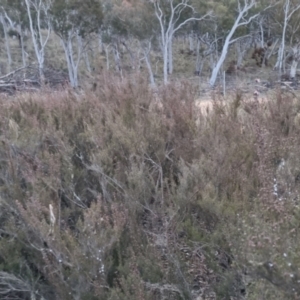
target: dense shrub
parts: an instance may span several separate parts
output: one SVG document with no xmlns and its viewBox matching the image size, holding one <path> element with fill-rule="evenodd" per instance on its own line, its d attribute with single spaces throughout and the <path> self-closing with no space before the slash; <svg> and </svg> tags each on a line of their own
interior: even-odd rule
<svg viewBox="0 0 300 300">
<path fill-rule="evenodd" d="M 293 96 L 278 91 L 261 104 L 238 93 L 229 97 L 225 102 L 216 101 L 208 114 L 203 115 L 195 103 L 195 94 L 188 83 L 172 84 L 152 91 L 143 79 L 131 78 L 120 80 L 105 73 L 98 83 L 96 91 L 75 92 L 70 90 L 17 95 L 13 99 L 1 98 L 0 123 L 0 206 L 0 292 L 3 299 L 188 299 L 289 299 L 300 297 L 299 278 L 300 244 L 297 233 L 300 221 L 299 199 L 300 163 L 300 101 Z M 56 221 L 52 234 L 48 204 L 53 204 Z"/>
</svg>

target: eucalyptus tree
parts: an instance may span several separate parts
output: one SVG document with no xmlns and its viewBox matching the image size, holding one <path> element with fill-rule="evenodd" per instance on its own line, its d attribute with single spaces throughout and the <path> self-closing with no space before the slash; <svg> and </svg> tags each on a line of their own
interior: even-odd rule
<svg viewBox="0 0 300 300">
<path fill-rule="evenodd" d="M 212 70 L 215 59 L 213 59 L 217 52 L 218 44 L 219 40 L 216 36 L 216 26 L 215 28 L 216 23 L 213 21 L 211 22 L 204 22 L 200 24 L 196 23 L 192 23 L 189 29 L 190 30 L 189 39 L 189 46 L 191 46 L 191 42 L 196 45 L 193 50 L 189 47 L 190 51 L 196 54 L 195 65 L 195 70 L 194 74 L 200 76 L 204 67 L 204 65 L 209 57 Z"/>
<path fill-rule="evenodd" d="M 42 85 L 44 82 L 44 73 L 43 73 L 45 57 L 45 48 L 49 40 L 51 31 L 51 26 L 50 9 L 52 4 L 52 0 L 24 0 L 26 5 L 27 14 L 29 21 L 29 26 L 32 40 L 36 56 L 38 62 L 40 78 Z M 46 31 L 46 35 L 44 38 L 44 31 Z"/>
<path fill-rule="evenodd" d="M 8 29 L 7 22 L 2 11 L 2 14 L 0 11 L 0 22 L 2 25 L 4 37 L 5 42 L 5 46 L 7 54 L 8 64 L 8 70 L 10 73 L 11 69 L 11 65 L 12 63 L 11 52 L 9 42 Z"/>
<path fill-rule="evenodd" d="M 281 37 L 281 43 L 278 54 L 278 58 L 274 69 L 278 69 L 280 75 L 284 67 L 284 57 L 285 49 L 286 37 L 290 21 L 291 21 L 294 16 L 296 20 L 299 20 L 299 12 L 298 14 L 296 13 L 300 11 L 300 5 L 299 1 L 293 0 L 284 0 L 282 8 L 283 12 L 283 22 Z M 295 71 L 295 65 L 297 68 L 298 62 L 297 65 L 295 60 L 292 66 L 291 74 L 292 76 Z M 299 49 L 298 48 L 297 46 L 293 48 L 294 56 L 294 57 L 298 57 L 297 52 L 299 52 L 294 49 Z M 296 32 L 299 27 L 297 26 L 300 24 L 296 25 Z"/>
<path fill-rule="evenodd" d="M 21 51 L 22 61 L 24 68 L 26 65 L 26 58 L 28 55 L 25 50 L 24 41 L 24 32 L 29 26 L 28 18 L 27 17 L 26 6 L 24 1 L 16 0 L 1 0 L 0 8 L 3 19 L 7 28 L 7 32 L 9 36 L 15 36 L 18 38 Z M 7 50 L 10 51 L 10 50 L 7 46 Z"/>
<path fill-rule="evenodd" d="M 160 29 L 160 35 L 162 52 L 163 60 L 163 67 L 164 83 L 166 84 L 168 81 L 168 71 L 172 72 L 173 67 L 172 62 L 172 43 L 174 35 L 178 31 L 184 26 L 189 23 L 193 21 L 200 21 L 207 20 L 213 13 L 210 11 L 201 16 L 195 11 L 194 6 L 191 5 L 188 0 L 149 0 L 152 4 L 154 9 L 154 13 L 158 21 Z"/>
<path fill-rule="evenodd" d="M 236 42 L 240 38 L 234 36 L 238 30 L 252 22 L 256 18 L 260 15 L 260 11 L 257 11 L 256 8 L 257 3 L 256 0 L 237 0 L 235 9 L 236 13 L 235 19 L 227 35 L 226 36 L 221 54 L 212 72 L 209 82 L 210 86 L 214 86 L 219 72 L 226 58 L 230 45 Z"/>
<path fill-rule="evenodd" d="M 208 11 L 213 11 L 213 17 L 209 20 L 205 22 L 191 22 L 189 25 L 189 30 L 193 32 L 197 42 L 196 47 L 196 57 L 195 74 L 200 75 L 204 66 L 206 60 L 209 59 L 209 69 L 212 70 L 215 66 L 219 56 L 220 49 L 222 49 L 222 41 L 224 40 L 224 36 L 227 30 L 227 20 L 231 18 L 232 20 L 230 7 L 226 3 L 217 1 L 209 1 L 201 0 L 197 1 L 193 0 L 193 5 L 200 14 L 204 14 Z"/>
<path fill-rule="evenodd" d="M 113 50 L 112 51 L 114 58 L 116 71 L 122 75 L 122 66 L 120 50 L 120 45 L 123 45 L 126 49 L 130 56 L 131 64 L 135 64 L 133 54 L 127 43 L 130 38 L 130 34 L 128 26 L 128 23 L 131 16 L 129 16 L 130 12 L 133 8 L 132 6 L 124 2 L 120 3 L 119 1 L 111 0 L 107 0 L 103 2 L 103 10 L 104 16 L 103 23 L 101 27 L 100 34 L 101 43 L 107 46 L 103 47 L 106 53 L 107 69 L 109 69 L 109 50 Z"/>
<path fill-rule="evenodd" d="M 88 43 L 87 38 L 93 33 L 97 33 L 100 29 L 103 19 L 102 3 L 98 0 L 87 0 L 83 1 L 77 0 L 68 0 L 64 1 L 58 0 L 53 0 L 53 4 L 51 8 L 52 24 L 53 30 L 60 39 L 64 50 L 68 69 L 69 78 L 71 86 L 75 88 L 78 87 L 78 67 L 83 54 L 84 49 Z"/>
<path fill-rule="evenodd" d="M 291 46 L 290 54 L 292 61 L 290 70 L 289 74 L 290 78 L 295 78 L 297 70 L 298 65 L 300 61 L 300 42 L 298 39 L 298 43 Z"/>
<path fill-rule="evenodd" d="M 109 22 L 105 22 L 106 29 L 110 34 L 110 41 L 114 43 L 121 43 L 126 49 L 130 56 L 131 64 L 132 69 L 139 70 L 142 61 L 144 60 L 149 73 L 149 77 L 151 85 L 155 85 L 151 62 L 151 50 L 153 46 L 157 44 L 158 39 L 157 38 L 159 28 L 154 15 L 151 11 L 152 6 L 147 2 L 137 0 L 133 3 L 123 3 L 120 5 L 115 4 L 111 11 Z"/>
</svg>

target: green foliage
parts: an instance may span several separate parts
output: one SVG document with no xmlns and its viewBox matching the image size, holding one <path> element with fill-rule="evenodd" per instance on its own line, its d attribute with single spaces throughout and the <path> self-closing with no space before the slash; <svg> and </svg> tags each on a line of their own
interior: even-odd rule
<svg viewBox="0 0 300 300">
<path fill-rule="evenodd" d="M 2 1 L 1 2 L 1 8 L 7 13 L 10 18 L 18 24 L 24 29 L 29 27 L 29 22 L 27 14 L 26 6 L 25 1 L 13 0 L 4 0 Z"/>
<path fill-rule="evenodd" d="M 82 38 L 93 32 L 97 32 L 99 30 L 102 23 L 103 15 L 101 2 L 98 0 L 90 0 L 82 2 L 83 1 L 73 0 L 65 1 L 55 0 L 51 7 L 51 12 L 53 20 L 53 28 L 56 33 L 61 37 L 66 40 L 69 38 L 70 33 L 76 31 Z"/>
</svg>

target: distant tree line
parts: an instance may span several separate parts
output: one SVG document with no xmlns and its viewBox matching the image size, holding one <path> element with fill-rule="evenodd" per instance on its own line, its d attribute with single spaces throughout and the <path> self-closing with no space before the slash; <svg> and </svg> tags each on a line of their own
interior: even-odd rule
<svg viewBox="0 0 300 300">
<path fill-rule="evenodd" d="M 195 65 L 195 73 L 201 76 L 204 64 L 208 65 L 210 72 L 209 85 L 214 86 L 228 56 L 228 52 L 232 50 L 236 51 L 236 66 L 240 67 L 249 48 L 258 49 L 254 57 L 261 66 L 272 56 L 277 56 L 274 67 L 280 75 L 287 73 L 291 78 L 295 78 L 300 56 L 300 3 L 296 0 L 263 1 L 249 0 L 204 1 L 194 0 L 126 0 L 122 1 L 112 0 L 88 0 L 84 1 L 74 0 L 2 0 L 0 7 L 0 22 L 2 26 L 2 37 L 7 55 L 7 69 L 11 72 L 13 61 L 9 41 L 12 35 L 18 38 L 24 67 L 28 64 L 28 55 L 24 46 L 25 31 L 32 42 L 41 82 L 44 80 L 45 55 L 50 36 L 53 31 L 59 38 L 65 55 L 70 85 L 76 88 L 79 84 L 78 69 L 80 62 L 84 59 L 87 70 L 92 71 L 88 50 L 92 42 L 98 41 L 99 50 L 105 53 L 107 70 L 111 68 L 110 57 L 113 57 L 116 71 L 122 74 L 123 70 L 122 66 L 121 47 L 127 52 L 130 58 L 131 69 L 137 69 L 143 61 L 147 67 L 151 84 L 156 85 L 151 58 L 153 52 L 160 53 L 163 64 L 162 73 L 163 82 L 167 83 L 174 70 L 173 63 L 173 44 L 181 38 L 188 40 L 190 51 L 196 54 Z"/>
</svg>

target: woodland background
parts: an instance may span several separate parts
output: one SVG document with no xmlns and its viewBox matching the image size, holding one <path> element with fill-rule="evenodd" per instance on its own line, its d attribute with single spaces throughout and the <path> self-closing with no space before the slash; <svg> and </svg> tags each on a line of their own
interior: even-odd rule
<svg viewBox="0 0 300 300">
<path fill-rule="evenodd" d="M 106 299 L 300 299 L 300 244 L 298 235 L 300 222 L 299 190 L 300 176 L 300 105 L 297 70 L 300 53 L 300 4 L 296 1 L 181 1 L 165 0 L 149 1 L 1 0 L 0 101 L 0 299 L 91 300 Z M 209 97 L 210 105 L 203 108 L 198 104 Z"/>
<path fill-rule="evenodd" d="M 264 79 L 272 82 L 281 79 L 282 74 L 288 79 L 296 77 L 300 54 L 299 37 L 299 12 L 300 4 L 296 1 L 256 1 L 252 0 L 196 1 L 179 0 L 149 1 L 135 0 L 137 1 L 89 0 L 84 2 L 73 0 L 66 1 L 54 0 L 1 0 L 0 20 L 2 33 L 0 53 L 1 90 L 17 90 L 47 84 L 52 87 L 66 82 L 75 88 L 88 82 L 92 84 L 97 81 L 97 77 L 104 70 L 112 72 L 122 77 L 131 74 L 140 72 L 147 75 L 152 86 L 181 78 L 187 78 L 198 85 L 196 75 L 201 77 L 200 82 L 208 83 L 212 87 L 222 83 L 224 72 L 247 78 L 249 74 L 259 75 L 270 74 Z"/>
</svg>

